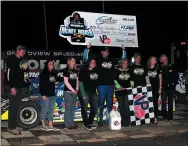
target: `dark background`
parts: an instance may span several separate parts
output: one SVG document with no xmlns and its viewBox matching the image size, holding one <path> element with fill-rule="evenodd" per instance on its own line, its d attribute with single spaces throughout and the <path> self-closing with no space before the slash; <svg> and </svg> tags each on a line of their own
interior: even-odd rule
<svg viewBox="0 0 188 146">
<path fill-rule="evenodd" d="M 51 2 L 48 1 L 44 2 L 6 2 L 5 1 L 1 3 L 2 25 L 1 24 L 2 35 L 2 50 L 8 50 L 15 49 L 17 45 L 22 44 L 26 46 L 30 50 L 46 50 L 45 26 L 44 15 L 44 3 L 46 8 L 47 27 L 48 45 L 49 50 L 75 50 L 80 49 L 84 50 L 84 46 L 74 46 L 70 44 L 67 40 L 59 36 L 59 28 L 61 24 L 63 24 L 64 19 L 75 11 L 81 11 L 101 13 L 103 12 L 102 2 L 98 1 L 90 1 L 86 2 L 76 1 L 65 2 L 61 1 Z M 177 47 L 181 49 L 179 45 L 181 41 L 186 41 L 187 23 L 187 2 L 164 2 L 160 1 L 156 2 L 151 2 L 147 1 L 143 2 L 119 2 L 105 1 L 105 13 L 114 14 L 135 15 L 137 20 L 137 28 L 138 34 L 139 48 L 127 48 L 128 54 L 131 57 L 137 50 L 142 54 L 145 59 L 152 55 L 158 56 L 163 53 L 170 55 L 170 51 L 172 40 L 176 43 Z M 111 50 L 114 56 L 119 56 L 121 49 L 117 48 L 112 48 Z M 92 47 L 96 50 L 101 47 Z"/>
</svg>

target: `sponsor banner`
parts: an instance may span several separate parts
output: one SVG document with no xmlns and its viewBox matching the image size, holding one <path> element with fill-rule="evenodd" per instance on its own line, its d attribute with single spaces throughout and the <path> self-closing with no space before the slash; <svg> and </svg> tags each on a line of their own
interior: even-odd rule
<svg viewBox="0 0 188 146">
<path fill-rule="evenodd" d="M 66 61 L 68 57 L 75 57 L 75 60 L 76 58 L 78 64 L 80 64 L 80 60 L 84 59 L 83 58 L 83 52 L 81 51 L 30 51 L 26 52 L 26 57 L 27 55 L 29 65 L 29 69 L 43 69 L 44 67 L 44 63 L 45 63 L 47 59 L 53 59 L 55 62 L 55 68 L 58 69 L 60 63 L 63 62 L 66 64 Z M 8 57 L 14 54 L 14 51 L 4 51 L 3 53 L 2 51 L 1 68 L 1 69 L 5 69 L 5 67 L 6 61 Z"/>
<path fill-rule="evenodd" d="M 99 13 L 84 12 L 76 11 L 77 12 L 73 12 L 71 16 L 69 16 L 64 20 L 64 24 L 60 26 L 59 32 L 59 36 L 65 38 L 73 45 L 86 45 L 90 43 L 94 46 L 114 46 L 118 47 L 122 46 L 122 44 L 126 47 L 138 47 L 137 29 L 136 20 L 136 16 L 120 15 L 109 14 Z"/>
</svg>

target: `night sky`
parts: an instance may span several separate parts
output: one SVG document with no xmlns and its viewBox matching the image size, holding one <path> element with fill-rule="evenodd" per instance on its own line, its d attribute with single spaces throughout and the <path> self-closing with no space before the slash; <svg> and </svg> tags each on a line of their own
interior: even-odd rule
<svg viewBox="0 0 188 146">
<path fill-rule="evenodd" d="M 163 53 L 169 53 L 172 40 L 178 43 L 186 40 L 186 36 L 187 28 L 186 30 L 187 22 L 186 7 L 188 2 L 160 2 L 162 1 L 154 2 L 134 2 L 122 2 L 118 1 L 114 2 L 111 1 L 107 2 L 105 0 L 105 13 L 113 14 L 130 15 L 135 15 L 137 20 L 137 28 L 138 34 L 139 48 L 127 48 L 128 54 L 131 55 L 137 51 L 138 51 L 145 57 L 152 55 L 158 56 Z M 44 11 L 43 2 L 32 1 L 32 2 L 21 2 L 1 2 L 1 15 L 2 23 L 1 28 L 2 32 L 1 34 L 2 38 L 1 45 L 2 50 L 6 50 L 15 49 L 18 44 L 23 44 L 30 50 L 46 50 L 45 30 L 44 15 Z M 61 1 L 54 2 L 50 2 L 45 2 L 46 10 L 47 22 L 48 44 L 49 50 L 69 50 L 84 49 L 84 46 L 74 46 L 70 44 L 67 40 L 59 36 L 59 28 L 61 24 L 63 24 L 65 17 L 69 16 L 74 11 L 81 11 L 101 13 L 103 12 L 102 8 L 102 2 L 91 2 L 82 1 L 72 2 L 59 2 Z M 116 50 L 117 52 L 121 49 L 113 48 L 111 50 Z"/>
</svg>

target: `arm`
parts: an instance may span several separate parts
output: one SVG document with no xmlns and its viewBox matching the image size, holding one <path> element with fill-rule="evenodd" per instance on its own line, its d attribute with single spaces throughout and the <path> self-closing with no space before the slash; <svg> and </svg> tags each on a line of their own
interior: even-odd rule
<svg viewBox="0 0 188 146">
<path fill-rule="evenodd" d="M 83 58 L 84 62 L 87 62 L 89 57 L 88 58 L 89 54 L 89 53 L 91 45 L 90 43 L 87 47 L 87 49 L 86 47 L 83 54 Z"/>
<path fill-rule="evenodd" d="M 17 77 L 18 72 L 19 73 L 18 69 L 19 71 L 19 66 L 18 66 L 14 64 L 14 60 L 10 58 L 7 62 L 7 81 L 9 82 L 9 86 L 12 88 L 16 88 L 15 87 L 16 80 L 15 80 Z"/>
<path fill-rule="evenodd" d="M 79 81 L 77 76 L 77 78 L 76 89 L 78 92 L 79 88 Z"/>
<path fill-rule="evenodd" d="M 117 80 L 114 80 L 114 84 L 116 89 L 118 89 L 122 88 L 119 84 Z"/>
<path fill-rule="evenodd" d="M 162 73 L 160 73 L 159 76 L 159 89 L 158 93 L 161 94 L 162 92 Z"/>
<path fill-rule="evenodd" d="M 64 83 L 67 87 L 68 89 L 74 93 L 75 91 L 72 87 L 68 81 L 68 77 L 64 77 Z"/>
<path fill-rule="evenodd" d="M 127 57 L 127 52 L 124 46 L 122 45 L 121 49 L 122 47 L 122 59 L 126 59 Z"/>
<path fill-rule="evenodd" d="M 83 82 L 79 81 L 79 87 L 81 94 L 82 97 L 86 97 L 85 91 L 84 88 Z"/>
</svg>

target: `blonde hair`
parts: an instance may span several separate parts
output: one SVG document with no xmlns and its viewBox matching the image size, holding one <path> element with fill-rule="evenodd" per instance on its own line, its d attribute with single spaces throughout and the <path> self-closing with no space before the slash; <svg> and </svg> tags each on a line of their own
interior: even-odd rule
<svg viewBox="0 0 188 146">
<path fill-rule="evenodd" d="M 151 61 L 154 57 L 156 59 L 156 63 L 155 67 L 156 71 L 158 68 L 158 64 L 157 57 L 153 56 L 151 56 L 148 61 L 148 71 L 151 65 Z"/>
</svg>

